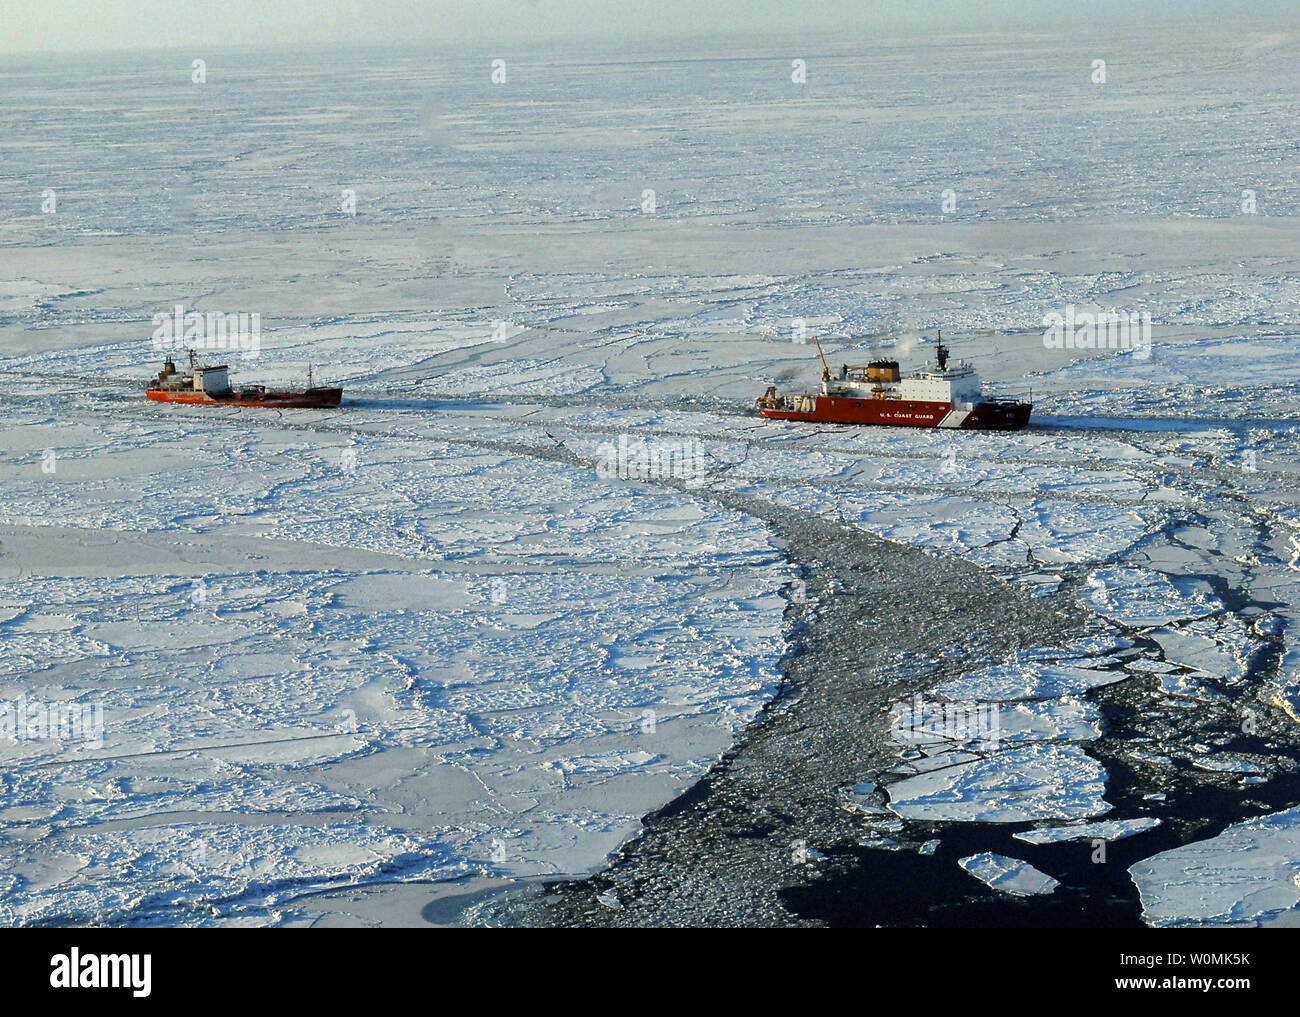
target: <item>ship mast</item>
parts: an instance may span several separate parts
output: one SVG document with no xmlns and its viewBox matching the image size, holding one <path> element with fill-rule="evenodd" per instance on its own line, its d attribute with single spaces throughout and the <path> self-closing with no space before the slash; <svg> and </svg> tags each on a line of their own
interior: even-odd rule
<svg viewBox="0 0 1300 1017">
<path fill-rule="evenodd" d="M 823 371 L 822 380 L 825 382 L 830 380 L 830 373 L 818 337 L 814 335 L 814 340 L 821 360 L 823 365 Z"/>
</svg>

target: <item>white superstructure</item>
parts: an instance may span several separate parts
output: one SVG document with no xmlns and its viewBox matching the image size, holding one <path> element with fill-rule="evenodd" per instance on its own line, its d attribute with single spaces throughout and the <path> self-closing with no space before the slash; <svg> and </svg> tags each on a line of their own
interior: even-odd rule
<svg viewBox="0 0 1300 1017">
<path fill-rule="evenodd" d="M 982 398 L 982 387 L 979 377 L 969 365 L 961 362 L 957 366 L 940 371 L 922 370 L 904 380 L 899 384 L 900 398 L 953 403 L 953 409 L 971 409 Z"/>
<path fill-rule="evenodd" d="M 920 402 L 951 403 L 954 410 L 971 409 L 982 399 L 982 385 L 973 368 L 963 361 L 952 367 L 947 367 L 945 350 L 942 368 L 918 371 L 904 378 L 900 377 L 898 362 L 891 360 L 877 360 L 866 366 L 843 366 L 838 376 L 831 376 L 827 370 L 823 375 L 822 395 L 839 397 L 899 399 Z"/>
</svg>

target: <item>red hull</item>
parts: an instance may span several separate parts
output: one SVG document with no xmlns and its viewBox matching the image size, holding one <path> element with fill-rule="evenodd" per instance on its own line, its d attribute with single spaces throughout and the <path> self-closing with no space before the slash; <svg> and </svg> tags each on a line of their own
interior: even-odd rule
<svg viewBox="0 0 1300 1017">
<path fill-rule="evenodd" d="M 330 408 L 340 406 L 343 389 L 339 388 L 311 389 L 304 392 L 292 393 L 263 392 L 257 395 L 233 393 L 227 398 L 214 398 L 202 392 L 190 391 L 172 391 L 149 389 L 146 393 L 150 399 L 161 402 L 208 405 L 292 408 Z"/>
<path fill-rule="evenodd" d="M 945 427 L 963 429 L 1013 430 L 1023 429 L 1028 423 L 1032 407 L 1030 403 L 1001 401 L 981 401 L 970 411 L 954 411 L 951 403 L 871 398 L 861 399 L 818 395 L 811 413 L 790 409 L 760 408 L 760 413 L 768 418 L 823 423 L 926 427 Z"/>
</svg>

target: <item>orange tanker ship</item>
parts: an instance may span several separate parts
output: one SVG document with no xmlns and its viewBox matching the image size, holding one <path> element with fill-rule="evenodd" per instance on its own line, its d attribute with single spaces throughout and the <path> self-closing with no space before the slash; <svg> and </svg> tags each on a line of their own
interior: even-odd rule
<svg viewBox="0 0 1300 1017">
<path fill-rule="evenodd" d="M 230 386 L 227 365 L 201 366 L 196 364 L 194 350 L 189 350 L 190 368 L 187 373 L 179 373 L 172 359 L 168 356 L 162 370 L 147 388 L 146 395 L 154 401 L 209 405 L 226 405 L 292 408 L 327 408 L 340 406 L 343 388 L 313 387 L 309 369 L 309 386 L 304 390 L 274 390 L 262 385 L 253 385 L 235 389 Z"/>
</svg>

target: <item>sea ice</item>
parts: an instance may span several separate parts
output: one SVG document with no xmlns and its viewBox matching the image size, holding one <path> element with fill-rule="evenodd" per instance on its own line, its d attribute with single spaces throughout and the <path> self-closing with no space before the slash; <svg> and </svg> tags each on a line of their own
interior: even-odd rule
<svg viewBox="0 0 1300 1017">
<path fill-rule="evenodd" d="M 1153 816 L 1123 820 L 1108 820 L 1057 827 L 1042 827 L 1013 834 L 1014 839 L 1037 845 L 1070 841 L 1099 839 L 1109 841 L 1124 839 L 1157 827 L 1161 821 Z"/>
<path fill-rule="evenodd" d="M 905 778 L 889 786 L 889 808 L 902 818 L 935 821 L 1012 823 L 1040 819 L 1063 819 L 1086 818 L 1108 812 L 1112 806 L 1104 800 L 1106 774 L 1104 768 L 1077 746 L 1051 743 L 1036 743 Z"/>
<path fill-rule="evenodd" d="M 1041 872 L 1028 863 L 1021 860 L 990 852 L 960 858 L 958 864 L 971 875 L 995 890 L 1017 896 L 1032 896 L 1050 894 L 1059 886 L 1059 881 Z"/>
<path fill-rule="evenodd" d="M 1141 895 L 1144 921 L 1153 926 L 1267 926 L 1291 918 L 1300 902 L 1300 806 L 1277 813 L 1235 824 L 1213 838 L 1193 842 L 1139 861 L 1128 869 Z"/>
</svg>

